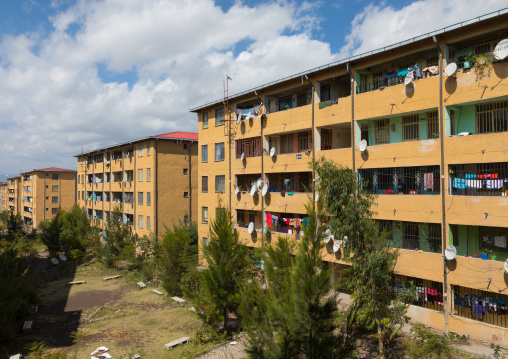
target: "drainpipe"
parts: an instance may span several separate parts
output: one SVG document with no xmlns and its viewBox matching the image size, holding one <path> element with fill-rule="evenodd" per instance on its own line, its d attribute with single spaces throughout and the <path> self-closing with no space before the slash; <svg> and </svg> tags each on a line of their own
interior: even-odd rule
<svg viewBox="0 0 508 359">
<path fill-rule="evenodd" d="M 348 62 L 346 65 L 348 71 L 350 75 L 351 87 L 351 136 L 352 158 L 352 169 L 354 173 L 355 171 L 355 133 L 354 112 L 354 98 L 355 90 L 354 79 L 353 74 L 351 70 L 351 66 Z"/>
<path fill-rule="evenodd" d="M 313 193 L 313 202 L 315 205 L 316 199 L 316 189 L 315 191 L 316 181 L 315 170 L 314 166 L 315 162 L 315 133 L 314 112 L 314 104 L 315 100 L 314 97 L 315 89 L 313 84 L 309 79 L 307 75 L 304 75 L 305 79 L 308 81 L 310 86 L 311 86 L 312 96 L 311 102 L 312 104 L 311 125 L 312 129 L 312 160 L 313 166 L 312 171 Z"/>
<path fill-rule="evenodd" d="M 442 243 L 443 265 L 444 282 L 443 283 L 443 302 L 445 309 L 445 334 L 449 335 L 449 326 L 448 319 L 449 313 L 448 303 L 447 262 L 444 253 L 447 243 L 446 239 L 447 237 L 446 215 L 445 211 L 446 207 L 445 198 L 445 176 L 444 153 L 444 134 L 443 101 L 443 94 L 442 79 L 443 81 L 442 70 L 443 53 L 435 36 L 433 36 L 433 40 L 437 48 L 439 56 L 439 111 L 440 133 L 440 141 L 441 163 L 440 167 L 441 185 L 442 213 Z"/>
<path fill-rule="evenodd" d="M 155 221 L 154 225 L 156 238 L 158 237 L 158 147 L 158 138 L 156 138 L 155 143 L 154 149 L 155 155 L 155 164 L 154 168 L 155 170 L 155 174 L 154 199 L 154 205 L 155 209 L 154 214 L 154 221 Z"/>
<path fill-rule="evenodd" d="M 192 221 L 192 190 L 191 175 L 192 171 L 191 156 L 191 146 L 193 142 L 191 140 L 188 146 L 188 164 L 189 188 L 189 218 L 189 223 L 193 222 Z"/>
</svg>

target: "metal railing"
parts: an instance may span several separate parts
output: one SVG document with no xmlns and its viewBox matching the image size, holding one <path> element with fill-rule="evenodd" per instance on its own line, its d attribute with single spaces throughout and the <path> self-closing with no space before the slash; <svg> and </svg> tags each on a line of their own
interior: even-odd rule
<svg viewBox="0 0 508 359">
<path fill-rule="evenodd" d="M 440 170 L 439 166 L 420 166 L 418 167 L 375 168 L 373 169 L 359 169 L 359 174 L 363 190 L 375 194 L 440 194 Z"/>
<path fill-rule="evenodd" d="M 443 296 L 443 283 L 419 278 L 400 275 L 396 274 L 394 277 L 392 286 L 395 291 L 401 292 L 407 289 L 411 281 L 416 288 L 415 300 L 411 303 L 413 305 L 438 311 L 444 311 Z"/>
<path fill-rule="evenodd" d="M 449 185 L 452 195 L 473 196 L 508 196 L 508 162 L 498 162 L 496 163 L 486 163 L 464 164 L 449 165 Z"/>
</svg>

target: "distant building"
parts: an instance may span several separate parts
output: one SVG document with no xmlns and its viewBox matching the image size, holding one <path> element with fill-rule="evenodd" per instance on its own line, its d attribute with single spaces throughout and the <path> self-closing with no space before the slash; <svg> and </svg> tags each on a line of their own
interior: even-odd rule
<svg viewBox="0 0 508 359">
<path fill-rule="evenodd" d="M 0 212 L 4 211 L 8 209 L 7 203 L 8 183 L 9 182 L 1 182 L 0 185 Z"/>
</svg>

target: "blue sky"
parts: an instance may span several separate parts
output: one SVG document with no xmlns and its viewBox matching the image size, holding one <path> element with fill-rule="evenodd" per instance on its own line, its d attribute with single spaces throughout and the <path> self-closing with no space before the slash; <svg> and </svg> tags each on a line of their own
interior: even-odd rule
<svg viewBox="0 0 508 359">
<path fill-rule="evenodd" d="M 83 148 L 87 150 L 144 136 L 175 131 L 197 131 L 197 117 L 187 109 L 222 98 L 222 83 L 226 73 L 233 77 L 229 93 L 234 93 L 355 54 L 371 50 L 506 7 L 506 0 L 465 0 L 373 1 L 355 0 L 321 1 L 283 0 L 277 1 L 149 0 L 21 0 L 3 2 L 0 14 L 0 151 L 0 173 L 16 173 L 21 168 L 58 166 L 76 169 L 75 155 Z"/>
</svg>

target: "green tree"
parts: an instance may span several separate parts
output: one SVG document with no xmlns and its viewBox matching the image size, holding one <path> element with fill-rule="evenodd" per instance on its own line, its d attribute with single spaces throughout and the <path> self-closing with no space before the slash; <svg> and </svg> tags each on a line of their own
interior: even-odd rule
<svg viewBox="0 0 508 359">
<path fill-rule="evenodd" d="M 232 313 L 239 317 L 238 309 L 240 298 L 240 286 L 247 280 L 252 261 L 248 258 L 248 248 L 240 242 L 238 233 L 235 229 L 233 224 L 230 210 L 224 207 L 219 200 L 219 207 L 216 213 L 216 217 L 210 222 L 210 241 L 203 249 L 203 255 L 208 267 L 201 272 L 201 276 L 203 293 L 197 301 L 205 308 L 203 318 L 207 324 L 211 324 L 218 328 L 222 322 L 224 330 L 229 330 L 229 314 Z"/>
<path fill-rule="evenodd" d="M 106 222 L 106 228 L 104 236 L 104 247 L 103 251 L 104 255 L 104 261 L 107 266 L 113 267 L 118 260 L 127 260 L 135 256 L 135 242 L 129 225 L 123 222 L 123 216 L 119 208 L 115 207 Z"/>
<path fill-rule="evenodd" d="M 62 230 L 62 216 L 63 212 L 59 210 L 53 218 L 49 221 L 44 221 L 39 224 L 42 230 L 41 239 L 42 243 L 47 247 L 50 254 L 52 256 L 59 252 L 61 252 L 62 248 L 61 236 Z"/>
<path fill-rule="evenodd" d="M 72 251 L 78 251 L 82 252 L 82 257 L 88 249 L 92 249 L 98 245 L 98 240 L 97 229 L 92 226 L 84 208 L 80 208 L 76 203 L 69 211 L 61 211 L 61 230 L 60 237 L 62 250 L 67 254 L 71 254 Z"/>
<path fill-rule="evenodd" d="M 23 233 L 23 224 L 20 213 L 15 214 L 11 212 L 9 212 L 6 222 L 7 236 L 10 241 L 14 240 L 15 236 Z"/>
</svg>

